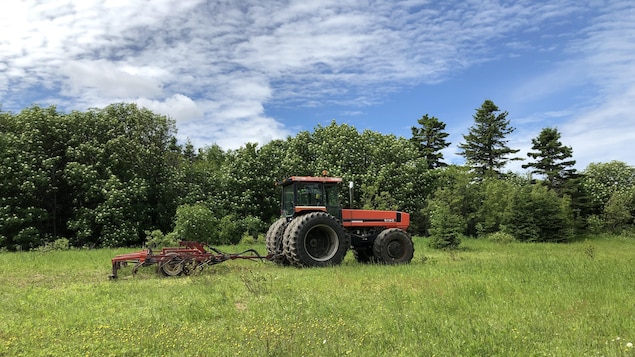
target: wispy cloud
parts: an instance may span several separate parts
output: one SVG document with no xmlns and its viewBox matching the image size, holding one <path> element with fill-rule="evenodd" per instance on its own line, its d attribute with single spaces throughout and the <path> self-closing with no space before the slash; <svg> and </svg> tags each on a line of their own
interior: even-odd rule
<svg viewBox="0 0 635 357">
<path fill-rule="evenodd" d="M 104 0 L 29 0 L 0 3 L 0 100 L 5 110 L 18 110 L 27 104 L 25 98 L 44 104 L 55 104 L 64 109 L 81 109 L 121 101 L 132 101 L 177 119 L 181 138 L 188 138 L 197 146 L 215 143 L 233 149 L 249 141 L 262 143 L 292 134 L 292 130 L 264 110 L 266 106 L 300 106 L 307 107 L 335 104 L 346 106 L 339 112 L 360 113 L 366 106 L 383 101 L 386 94 L 407 87 L 425 83 L 435 83 L 480 63 L 532 51 L 549 51 L 550 41 L 532 39 L 526 34 L 545 33 L 544 28 L 566 25 L 567 17 L 590 10 L 573 0 L 546 2 L 522 1 L 509 4 L 496 1 L 447 2 L 374 0 L 369 1 L 339 0 L 305 1 L 301 0 L 255 1 L 155 0 L 151 2 Z M 604 73 L 589 74 L 584 80 L 605 83 L 632 64 L 632 42 L 614 40 L 614 36 L 632 35 L 632 8 L 630 24 L 625 9 L 611 9 L 585 32 L 586 38 L 572 45 L 585 60 L 575 64 L 580 67 L 611 65 Z M 528 87 L 534 92 L 544 84 L 545 80 L 538 79 Z M 621 20 L 612 24 L 610 15 L 622 11 Z M 577 70 L 569 73 L 568 85 L 575 84 Z M 607 96 L 616 89 L 609 84 L 602 86 Z M 617 87 L 629 86 L 625 78 L 622 83 L 611 81 Z M 501 45 L 510 51 L 500 52 Z"/>
<path fill-rule="evenodd" d="M 536 112 L 536 123 L 546 127 L 558 127 L 562 134 L 563 144 L 573 147 L 578 169 L 583 169 L 591 162 L 618 160 L 633 164 L 631 151 L 635 148 L 635 69 L 635 6 L 629 1 L 615 1 L 605 7 L 597 8 L 597 15 L 590 20 L 588 26 L 579 30 L 580 36 L 568 43 L 565 52 L 569 55 L 568 59 L 555 64 L 554 69 L 532 79 L 516 89 L 516 100 L 534 101 L 550 97 L 558 98 L 559 94 L 576 87 L 585 89 L 574 93 L 586 93 L 583 97 L 575 98 L 572 104 L 562 104 L 556 112 Z M 533 132 L 526 128 L 534 137 L 538 135 L 540 126 L 534 125 Z M 529 144 L 522 151 L 529 151 Z"/>
</svg>

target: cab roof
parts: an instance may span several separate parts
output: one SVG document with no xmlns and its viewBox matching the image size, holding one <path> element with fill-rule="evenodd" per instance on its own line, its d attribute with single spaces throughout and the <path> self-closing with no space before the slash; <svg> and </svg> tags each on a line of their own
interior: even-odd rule
<svg viewBox="0 0 635 357">
<path fill-rule="evenodd" d="M 294 182 L 306 182 L 327 183 L 338 183 L 342 182 L 342 178 L 337 177 L 315 176 L 291 176 L 277 183 L 279 185 L 284 186 L 292 184 Z"/>
</svg>

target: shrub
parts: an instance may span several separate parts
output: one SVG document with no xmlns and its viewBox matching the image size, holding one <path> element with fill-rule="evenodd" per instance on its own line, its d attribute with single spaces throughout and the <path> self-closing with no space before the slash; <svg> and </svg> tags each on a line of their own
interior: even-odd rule
<svg viewBox="0 0 635 357">
<path fill-rule="evenodd" d="M 634 223 L 635 205 L 635 187 L 628 190 L 625 189 L 616 191 L 612 194 L 605 206 L 604 210 L 605 224 L 612 232 L 616 232 L 622 229 L 630 226 Z"/>
<path fill-rule="evenodd" d="M 40 233 L 37 228 L 33 227 L 28 227 L 21 230 L 13 237 L 17 250 L 25 249 L 26 250 L 40 246 L 43 242 Z"/>
<path fill-rule="evenodd" d="M 486 239 L 489 241 L 501 244 L 508 244 L 513 242 L 516 241 L 515 237 L 512 235 L 508 233 L 501 231 L 500 231 L 486 235 Z"/>
<path fill-rule="evenodd" d="M 605 224 L 601 217 L 597 215 L 592 215 L 588 217 L 587 217 L 586 221 L 587 225 L 587 230 L 592 234 L 599 234 L 603 232 L 605 228 Z"/>
<path fill-rule="evenodd" d="M 196 204 L 192 205 L 182 205 L 177 208 L 175 227 L 172 236 L 180 240 L 205 242 L 211 244 L 223 244 L 218 231 L 219 227 L 219 221 L 208 207 L 202 204 Z"/>
<path fill-rule="evenodd" d="M 566 197 L 561 199 L 556 192 L 541 185 L 534 185 L 521 188 L 515 192 L 507 211 L 504 222 L 505 232 L 510 234 L 522 241 L 543 242 L 560 242 L 567 241 L 573 236 L 573 219 L 570 207 L 570 200 Z"/>
<path fill-rule="evenodd" d="M 243 229 L 241 224 L 234 215 L 228 215 L 223 217 L 220 221 L 219 241 L 218 244 L 230 244 L 234 245 L 239 243 L 242 238 L 243 234 Z"/>
<path fill-rule="evenodd" d="M 431 202 L 432 209 L 431 212 L 431 224 L 432 226 L 430 230 L 432 238 L 429 244 L 430 247 L 436 249 L 456 249 L 460 244 L 460 239 L 461 233 L 465 226 L 465 222 L 462 217 L 451 212 L 448 206 L 437 202 Z"/>
<path fill-rule="evenodd" d="M 254 240 L 258 240 L 259 233 L 266 232 L 266 226 L 264 222 L 260 218 L 253 216 L 249 215 L 241 220 L 240 224 L 244 233 L 254 238 Z"/>
<path fill-rule="evenodd" d="M 68 239 L 66 238 L 59 238 L 54 241 L 52 246 L 54 250 L 69 250 L 70 248 L 70 244 Z"/>
<path fill-rule="evenodd" d="M 165 235 L 159 230 L 154 230 L 152 231 L 145 231 L 146 235 L 146 239 L 145 243 L 147 247 L 154 248 L 158 248 L 174 246 L 178 245 L 177 237 L 174 233 L 170 233 Z"/>
<path fill-rule="evenodd" d="M 501 223 L 504 218 L 504 213 L 514 192 L 517 188 L 515 184 L 509 180 L 497 179 L 486 179 L 481 184 L 482 199 L 480 207 L 477 213 L 479 223 L 476 224 L 476 229 L 478 236 L 486 236 L 490 233 L 499 232 Z"/>
<path fill-rule="evenodd" d="M 34 251 L 45 252 L 51 251 L 54 250 L 67 250 L 71 249 L 70 243 L 68 239 L 66 238 L 59 238 L 52 242 L 48 242 L 43 245 L 33 249 Z"/>
<path fill-rule="evenodd" d="M 245 234 L 240 241 L 240 244 L 247 245 L 251 245 L 255 244 L 256 240 L 256 239 L 252 238 L 254 237 L 248 234 Z"/>
</svg>

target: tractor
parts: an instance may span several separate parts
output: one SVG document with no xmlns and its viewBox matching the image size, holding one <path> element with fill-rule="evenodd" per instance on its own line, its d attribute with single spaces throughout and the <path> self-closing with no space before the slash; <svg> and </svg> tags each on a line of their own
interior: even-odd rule
<svg viewBox="0 0 635 357">
<path fill-rule="evenodd" d="M 412 260 L 414 251 L 412 239 L 406 231 L 410 222 L 410 215 L 406 212 L 378 210 L 345 209 L 341 207 L 338 188 L 343 178 L 323 176 L 293 176 L 276 183 L 282 187 L 281 204 L 281 217 L 269 227 L 266 237 L 266 247 L 271 260 L 280 265 L 290 265 L 300 267 L 313 267 L 337 265 L 342 262 L 349 248 L 353 250 L 354 256 L 357 261 L 365 263 L 395 264 L 408 263 Z"/>
</svg>

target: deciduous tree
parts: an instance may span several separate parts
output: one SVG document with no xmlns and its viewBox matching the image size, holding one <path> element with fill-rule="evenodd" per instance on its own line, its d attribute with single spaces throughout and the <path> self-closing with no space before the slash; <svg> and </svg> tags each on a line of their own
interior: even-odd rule
<svg viewBox="0 0 635 357">
<path fill-rule="evenodd" d="M 618 191 L 625 191 L 629 190 L 635 186 L 635 167 L 632 167 L 621 161 L 613 161 L 605 163 L 590 163 L 583 172 L 582 185 L 586 193 L 589 197 L 592 208 L 592 213 L 601 214 L 604 210 L 605 206 L 613 194 Z"/>
</svg>

